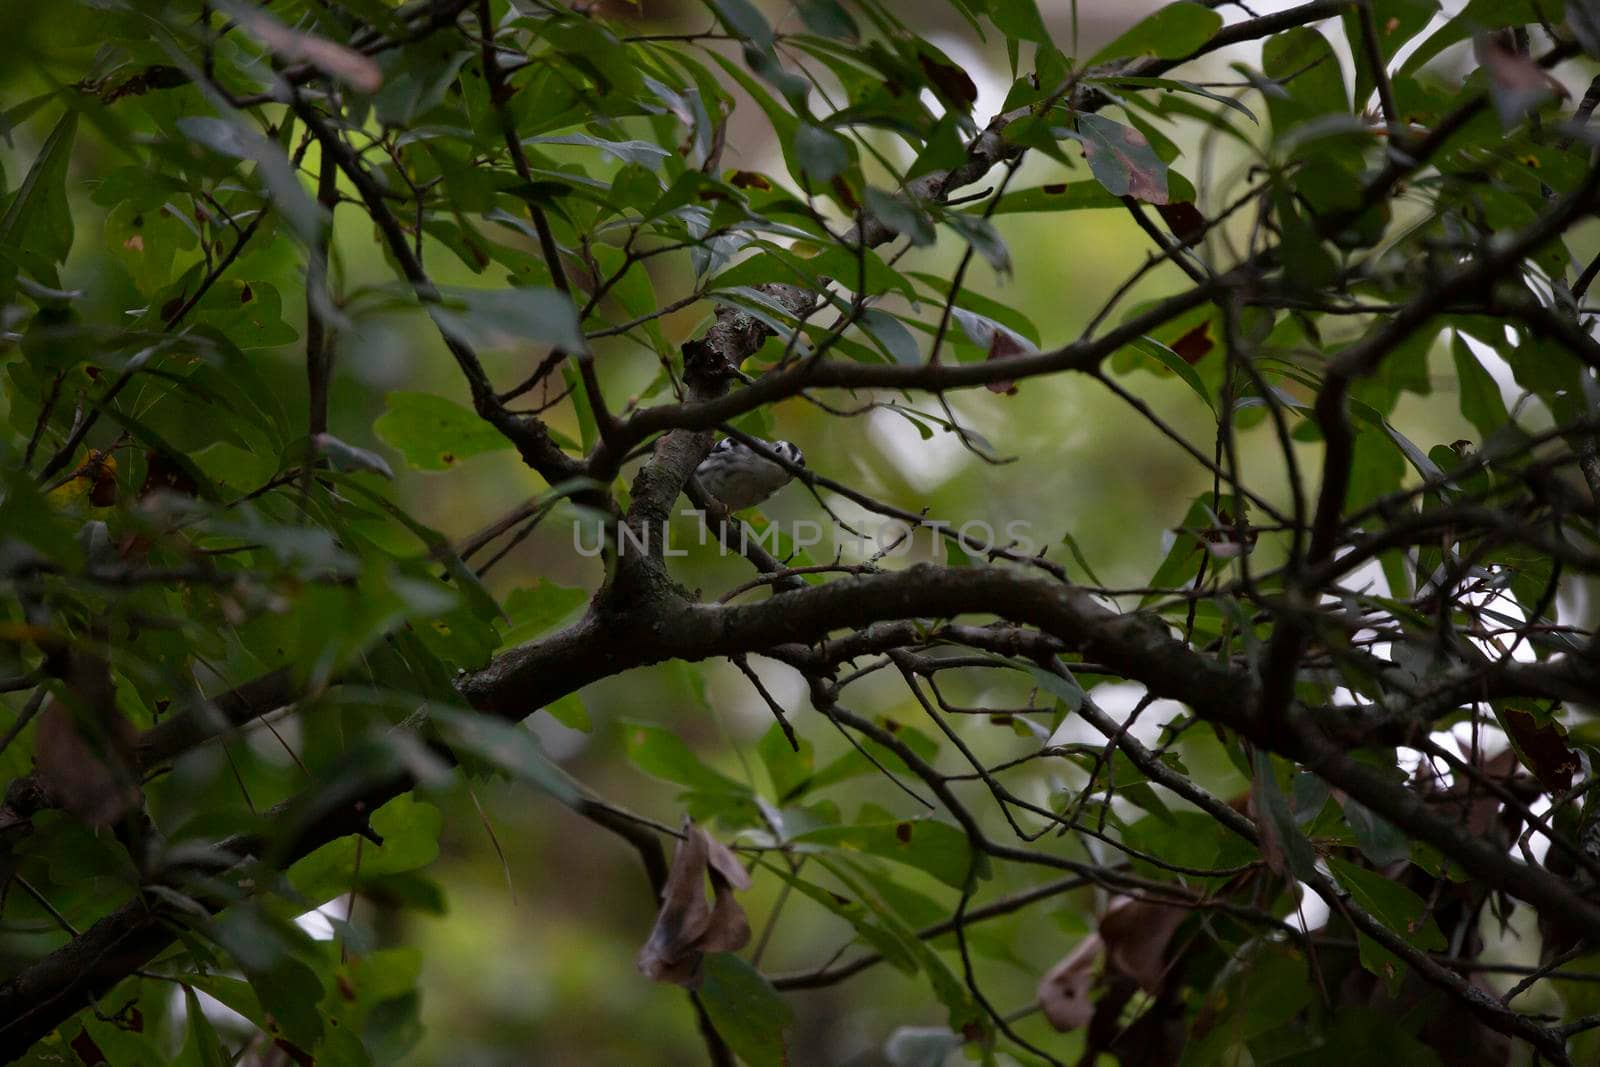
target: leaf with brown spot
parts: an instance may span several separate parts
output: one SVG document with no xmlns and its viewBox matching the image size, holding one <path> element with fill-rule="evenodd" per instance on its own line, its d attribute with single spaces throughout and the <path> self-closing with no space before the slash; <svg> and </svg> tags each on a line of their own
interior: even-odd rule
<svg viewBox="0 0 1600 1067">
<path fill-rule="evenodd" d="M 1132 128 L 1095 114 L 1085 113 L 1078 117 L 1078 131 L 1091 172 L 1106 190 L 1115 196 L 1127 196 L 1156 205 L 1168 204 L 1168 167 L 1157 155 L 1144 135 Z"/>
<path fill-rule="evenodd" d="M 684 836 L 677 847 L 666 884 L 662 891 L 662 903 L 653 930 L 638 956 L 638 970 L 655 980 L 693 987 L 700 984 L 700 965 L 705 952 L 735 951 L 750 941 L 750 926 L 742 908 L 733 897 L 733 891 L 750 887 L 750 876 L 733 853 L 686 817 L 683 822 Z M 709 873 L 715 901 L 708 905 L 705 893 L 705 880 Z"/>
<path fill-rule="evenodd" d="M 729 173 L 728 180 L 731 185 L 740 188 L 752 188 L 764 191 L 770 191 L 772 187 L 771 183 L 765 176 L 758 173 L 744 170 L 734 170 Z"/>
</svg>

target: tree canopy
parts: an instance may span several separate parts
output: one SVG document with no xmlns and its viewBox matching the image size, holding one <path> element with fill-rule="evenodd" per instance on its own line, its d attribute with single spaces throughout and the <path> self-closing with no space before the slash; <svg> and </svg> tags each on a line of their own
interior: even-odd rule
<svg viewBox="0 0 1600 1067">
<path fill-rule="evenodd" d="M 677 0 L 68 0 L 0 8 L 0 964 L 0 1059 L 33 1064 L 743 1063 L 1239 1065 L 1341 1063 L 1364 1053 L 1417 1064 L 1595 1063 L 1600 1056 L 1600 723 L 1591 713 L 1600 689 L 1600 342 L 1596 341 L 1598 0 L 1179 0 L 1139 16 L 1086 0 Z M 786 489 L 733 513 L 694 475 L 717 441 Z"/>
</svg>

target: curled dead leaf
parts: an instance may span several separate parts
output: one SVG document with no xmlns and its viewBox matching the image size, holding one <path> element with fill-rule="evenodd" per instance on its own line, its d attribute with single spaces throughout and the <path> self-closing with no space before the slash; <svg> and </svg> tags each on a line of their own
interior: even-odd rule
<svg viewBox="0 0 1600 1067">
<path fill-rule="evenodd" d="M 1089 1024 L 1096 1008 L 1090 997 L 1102 958 L 1106 976 L 1131 979 L 1151 995 L 1159 991 L 1167 973 L 1166 952 L 1174 934 L 1190 914 L 1187 908 L 1127 897 L 1114 898 L 1101 918 L 1098 932 L 1085 939 L 1041 978 L 1035 994 L 1047 1019 L 1058 1031 L 1069 1031 Z"/>
<path fill-rule="evenodd" d="M 1122 897 L 1114 899 L 1100 922 L 1099 935 L 1106 944 L 1108 973 L 1131 977 L 1147 992 L 1153 994 L 1159 990 L 1167 969 L 1165 954 L 1172 937 L 1190 914 L 1188 909 L 1144 900 Z"/>
<path fill-rule="evenodd" d="M 748 943 L 751 933 L 747 917 L 733 895 L 735 889 L 749 889 L 751 877 L 732 851 L 686 817 L 683 823 L 684 835 L 675 852 L 655 924 L 637 959 L 639 971 L 655 980 L 693 987 L 700 983 L 700 965 L 705 952 L 735 951 Z M 714 901 L 706 901 L 705 880 L 710 875 Z"/>
<path fill-rule="evenodd" d="M 995 329 L 989 344 L 987 359 L 991 361 L 1007 359 L 1027 354 L 1030 349 L 1007 330 Z M 986 387 L 989 391 L 1004 395 L 1014 395 L 1019 389 L 1013 380 L 1001 380 L 986 383 Z"/>
<path fill-rule="evenodd" d="M 1093 1017 L 1094 1006 L 1089 998 L 1098 965 L 1105 951 L 1105 944 L 1096 933 L 1086 938 L 1041 978 L 1036 993 L 1045 1017 L 1055 1029 L 1065 1032 L 1086 1026 Z"/>
</svg>

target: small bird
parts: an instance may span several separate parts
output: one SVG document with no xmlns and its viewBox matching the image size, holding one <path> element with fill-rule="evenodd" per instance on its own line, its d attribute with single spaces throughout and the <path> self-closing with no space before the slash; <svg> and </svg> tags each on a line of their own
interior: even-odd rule
<svg viewBox="0 0 1600 1067">
<path fill-rule="evenodd" d="M 731 438 L 725 438 L 718 442 L 708 455 L 696 468 L 695 475 L 702 487 L 730 511 L 736 511 L 759 504 L 793 479 L 792 471 L 758 454 L 748 446 Z M 804 467 L 805 461 L 802 451 L 790 441 L 762 442 L 769 450 L 798 467 Z"/>
</svg>

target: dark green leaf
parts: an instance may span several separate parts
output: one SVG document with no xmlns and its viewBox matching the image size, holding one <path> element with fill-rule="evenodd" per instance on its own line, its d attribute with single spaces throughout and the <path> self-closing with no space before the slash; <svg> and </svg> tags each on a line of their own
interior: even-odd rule
<svg viewBox="0 0 1600 1067">
<path fill-rule="evenodd" d="M 259 176 L 275 206 L 305 242 L 315 241 L 327 223 L 325 211 L 310 198 L 280 146 L 275 142 L 233 120 L 203 116 L 189 116 L 178 120 L 177 127 L 185 136 L 217 153 L 256 164 Z"/>
<path fill-rule="evenodd" d="M 585 352 L 587 347 L 571 298 L 558 290 L 534 287 L 492 290 L 460 289 L 445 290 L 443 304 L 429 305 L 429 312 L 443 333 L 472 347 L 489 350 L 515 348 L 529 341 L 546 344 L 570 353 Z"/>
<path fill-rule="evenodd" d="M 1380 873 L 1362 868 L 1331 855 L 1327 860 L 1329 868 L 1354 901 L 1407 941 L 1420 948 L 1432 951 L 1443 951 L 1447 944 L 1424 900 L 1410 889 Z"/>
<path fill-rule="evenodd" d="M 988 0 L 988 12 L 996 28 L 1009 37 L 1044 44 L 1050 44 L 1049 34 L 1034 0 Z"/>
<path fill-rule="evenodd" d="M 702 968 L 703 982 L 699 993 L 717 1033 L 749 1067 L 788 1067 L 789 1059 L 784 1032 L 793 1021 L 792 1010 L 760 973 L 740 958 L 729 953 L 712 953 L 705 958 Z"/>
<path fill-rule="evenodd" d="M 621 725 L 627 758 L 642 772 L 658 779 L 704 791 L 717 792 L 748 793 L 748 787 L 705 765 L 677 735 L 658 725 L 626 719 Z"/>
<path fill-rule="evenodd" d="M 21 185 L 11 197 L 0 223 L 0 252 L 8 253 L 40 274 L 40 280 L 54 280 L 54 267 L 66 259 L 73 243 L 74 227 L 66 186 L 68 169 L 77 123 L 77 112 L 69 110 L 56 124 L 33 160 Z M 7 258 L 0 255 L 0 270 Z"/>
<path fill-rule="evenodd" d="M 387 410 L 374 424 L 373 430 L 379 438 L 402 453 L 413 467 L 424 470 L 445 470 L 474 455 L 511 447 L 510 442 L 489 424 L 470 411 L 442 397 L 427 393 L 391 392 L 387 399 Z"/>
<path fill-rule="evenodd" d="M 1200 4 L 1184 1 L 1169 4 L 1144 19 L 1110 43 L 1087 62 L 1086 66 L 1095 66 L 1111 60 L 1151 56 L 1166 59 L 1178 59 L 1188 56 L 1206 43 L 1222 25 L 1223 20 L 1221 14 Z"/>
</svg>

